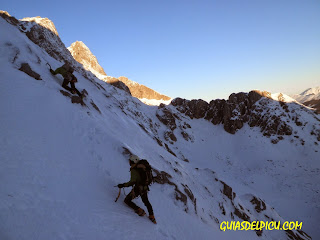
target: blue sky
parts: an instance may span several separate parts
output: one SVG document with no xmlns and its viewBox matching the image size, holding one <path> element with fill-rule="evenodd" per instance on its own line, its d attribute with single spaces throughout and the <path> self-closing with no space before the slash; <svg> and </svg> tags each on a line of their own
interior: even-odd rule
<svg viewBox="0 0 320 240">
<path fill-rule="evenodd" d="M 256 89 L 292 94 L 301 92 L 310 87 L 320 86 L 320 1 L 272 0 L 241 0 L 201 1 L 159 0 L 75 1 L 6 1 L 1 3 L 1 8 L 17 18 L 38 16 L 47 17 L 53 21 L 63 42 L 68 47 L 75 41 L 83 41 L 95 55 L 107 74 L 116 77 L 125 76 L 171 97 L 183 97 L 189 99 L 201 98 L 208 101 L 218 98 L 227 98 L 231 93 Z"/>
</svg>

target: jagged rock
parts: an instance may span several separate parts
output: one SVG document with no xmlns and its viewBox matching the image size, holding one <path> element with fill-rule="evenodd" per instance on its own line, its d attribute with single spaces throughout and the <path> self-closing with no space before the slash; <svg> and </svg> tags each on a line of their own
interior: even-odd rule
<svg viewBox="0 0 320 240">
<path fill-rule="evenodd" d="M 176 107 L 181 106 L 185 106 L 187 101 L 188 101 L 188 100 L 180 98 L 176 98 L 171 101 L 171 105 L 172 105 Z M 180 110 L 179 111 L 184 113 L 184 111 Z"/>
<path fill-rule="evenodd" d="M 226 213 L 225 209 L 223 205 L 223 203 L 219 203 L 219 206 L 221 210 L 223 215 L 226 215 Z"/>
<path fill-rule="evenodd" d="M 224 112 L 223 110 L 225 105 L 226 105 L 226 101 L 225 100 L 221 100 L 217 99 L 219 100 L 212 100 L 209 104 L 209 108 L 207 113 L 205 119 L 210 121 L 215 125 L 219 124 L 221 123 L 223 118 Z"/>
<path fill-rule="evenodd" d="M 223 181 L 219 181 L 223 184 L 223 194 L 229 198 L 231 200 L 233 200 L 235 198 L 236 194 L 233 192 L 231 187 L 224 182 Z"/>
<path fill-rule="evenodd" d="M 37 80 L 42 80 L 39 74 L 33 71 L 29 65 L 28 63 L 22 63 L 20 68 L 18 69 L 23 72 L 24 72 L 28 75 L 36 79 Z"/>
<path fill-rule="evenodd" d="M 300 230 L 297 230 L 295 233 L 291 230 L 285 230 L 286 233 L 289 238 L 289 239 L 294 240 L 301 240 L 310 239 L 310 240 L 312 239 L 309 235 L 304 232 Z"/>
<path fill-rule="evenodd" d="M 250 201 L 254 206 L 255 204 L 255 210 L 259 213 L 265 210 L 266 210 L 266 205 L 264 201 L 253 196 L 252 200 Z"/>
<path fill-rule="evenodd" d="M 81 97 L 77 96 L 74 96 L 70 93 L 66 91 L 62 90 L 60 90 L 60 93 L 65 96 L 71 99 L 71 102 L 77 104 L 81 104 L 82 106 L 86 106 L 86 105 Z M 85 90 L 86 93 L 85 89 L 83 92 L 82 90 L 82 94 Z"/>
<path fill-rule="evenodd" d="M 181 131 L 181 134 L 186 141 L 189 141 L 191 139 L 189 135 L 187 135 L 189 134 L 183 131 Z"/>
<path fill-rule="evenodd" d="M 156 115 L 159 120 L 165 125 L 169 127 L 172 131 L 177 127 L 175 120 L 175 118 L 173 114 L 169 109 L 164 107 L 161 104 L 157 110 L 157 111 Z"/>
<path fill-rule="evenodd" d="M 107 82 L 108 83 L 115 87 L 119 88 L 119 89 L 123 90 L 131 95 L 131 91 L 130 90 L 123 82 L 116 78 L 109 78 Z"/>
<path fill-rule="evenodd" d="M 204 118 L 209 107 L 209 105 L 206 101 L 199 99 L 197 100 L 192 100 L 189 102 L 188 103 L 188 110 L 186 111 L 186 115 L 190 117 L 191 119 L 194 118 L 198 118 L 196 119 L 203 118 Z"/>
<path fill-rule="evenodd" d="M 90 71 L 93 70 L 99 73 L 99 74 L 106 75 L 106 74 L 104 70 L 99 64 L 97 59 L 92 53 L 88 47 L 82 42 L 81 41 L 77 41 L 73 43 L 72 43 L 70 47 L 68 47 L 68 49 L 75 60 L 82 64 L 86 70 Z"/>
<path fill-rule="evenodd" d="M 74 60 L 72 56 L 63 43 L 60 38 L 53 22 L 47 18 L 35 17 L 31 18 L 25 18 L 21 20 L 22 24 L 28 26 L 32 26 L 26 29 L 28 29 L 26 33 L 27 37 L 33 42 L 38 45 L 42 48 L 52 57 L 59 61 L 68 62 L 73 66 L 76 66 L 73 64 Z"/>
<path fill-rule="evenodd" d="M 183 188 L 184 186 L 184 191 L 187 195 L 193 204 L 194 206 L 195 214 L 197 214 L 197 200 L 194 196 L 193 192 L 191 190 L 188 186 L 189 185 L 186 185 L 182 184 Z"/>
<path fill-rule="evenodd" d="M 71 101 L 72 103 L 81 104 L 83 106 L 87 105 L 84 103 L 82 98 L 78 96 L 71 96 Z"/>
<path fill-rule="evenodd" d="M 255 91 L 250 91 L 248 95 L 250 107 L 255 103 L 261 99 L 262 97 L 261 93 L 257 92 L 259 91 L 253 90 Z"/>
<path fill-rule="evenodd" d="M 17 18 L 11 16 L 8 12 L 0 10 L 0 16 L 4 19 L 9 23 L 13 25 L 18 26 L 20 23 L 20 21 L 16 19 Z"/>
<path fill-rule="evenodd" d="M 173 177 L 169 174 L 163 171 L 159 172 L 158 170 L 154 169 L 153 170 L 156 174 L 156 176 L 154 176 L 154 182 L 161 184 L 167 184 L 171 185 L 175 187 L 175 196 L 176 200 L 183 202 L 185 206 L 186 206 L 187 206 L 187 196 L 179 190 L 178 185 L 169 180 L 170 179 Z M 185 210 L 187 213 L 187 209 L 189 208 L 186 207 Z"/>
<path fill-rule="evenodd" d="M 68 50 L 63 43 L 60 38 L 53 22 L 46 18 L 37 17 L 29 18 L 23 18 L 22 20 L 18 20 L 11 16 L 6 12 L 0 10 L 0 16 L 4 18 L 8 22 L 13 25 L 16 26 L 19 31 L 24 32 L 29 39 L 47 52 L 50 56 L 63 63 L 67 62 L 78 72 L 83 76 L 92 82 L 91 76 L 93 76 L 91 72 L 85 71 L 80 64 L 75 61 L 71 54 Z M 37 60 L 40 61 L 40 59 Z"/>
<path fill-rule="evenodd" d="M 241 219 L 245 221 L 250 221 L 250 217 L 244 212 L 242 211 L 244 210 L 238 210 L 240 209 L 236 208 L 235 207 L 234 214 L 240 218 Z"/>
<path fill-rule="evenodd" d="M 140 99 L 146 98 L 144 99 L 166 100 L 170 100 L 171 98 L 162 94 L 159 93 L 145 86 L 131 80 L 125 77 L 121 76 L 121 77 L 117 78 L 122 82 L 129 88 L 132 95 L 133 96 Z"/>
<path fill-rule="evenodd" d="M 196 100 L 191 100 L 191 101 L 179 98 L 174 98 L 176 99 L 172 100 L 171 105 L 175 106 L 178 110 L 191 118 L 191 119 L 196 118 L 204 118 L 209 108 L 209 104 L 205 101 L 200 99 Z"/>
<path fill-rule="evenodd" d="M 250 127 L 259 127 L 265 136 L 278 135 L 292 135 L 292 128 L 278 116 L 272 115 L 272 113 L 267 114 L 263 113 L 264 106 L 272 102 L 271 93 L 264 91 L 263 92 L 255 90 L 248 93 L 234 93 L 230 95 L 228 100 L 212 100 L 208 105 L 205 101 L 199 100 L 194 100 L 190 101 L 185 99 L 177 98 L 171 101 L 171 105 L 175 106 L 177 110 L 192 118 L 203 118 L 211 122 L 216 125 L 219 124 L 223 124 L 224 129 L 229 133 L 233 134 L 243 127 L 244 123 L 248 123 Z M 288 113 L 288 107 L 286 103 L 280 102 L 280 106 Z M 284 97 L 281 94 L 277 97 L 282 101 L 284 101 Z M 258 105 L 255 104 L 259 101 Z"/>
<path fill-rule="evenodd" d="M 174 134 L 172 131 L 167 131 L 164 133 L 164 137 L 167 141 L 171 141 L 169 140 L 176 142 L 177 140 L 176 136 Z"/>
</svg>

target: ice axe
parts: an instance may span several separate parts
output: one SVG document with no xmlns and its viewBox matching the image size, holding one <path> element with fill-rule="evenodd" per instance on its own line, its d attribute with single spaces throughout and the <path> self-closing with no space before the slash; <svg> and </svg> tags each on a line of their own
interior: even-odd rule
<svg viewBox="0 0 320 240">
<path fill-rule="evenodd" d="M 119 188 L 119 192 L 117 197 L 115 201 L 116 203 L 119 198 L 121 193 L 121 188 Z M 116 185 L 115 187 L 117 187 Z"/>
<path fill-rule="evenodd" d="M 50 64 L 47 62 L 46 65 L 48 65 L 50 69 L 52 69 Z"/>
<path fill-rule="evenodd" d="M 50 71 L 53 75 L 54 73 L 54 72 L 51 67 L 51 66 L 47 61 L 46 65 L 48 65 L 50 69 Z"/>
</svg>

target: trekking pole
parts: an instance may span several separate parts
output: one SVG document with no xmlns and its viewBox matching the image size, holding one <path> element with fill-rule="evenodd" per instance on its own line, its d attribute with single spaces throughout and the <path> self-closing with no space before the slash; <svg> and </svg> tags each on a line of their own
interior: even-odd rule
<svg viewBox="0 0 320 240">
<path fill-rule="evenodd" d="M 119 192 L 117 197 L 115 201 L 116 203 L 118 199 L 119 199 L 121 191 L 121 188 L 119 188 Z"/>
</svg>

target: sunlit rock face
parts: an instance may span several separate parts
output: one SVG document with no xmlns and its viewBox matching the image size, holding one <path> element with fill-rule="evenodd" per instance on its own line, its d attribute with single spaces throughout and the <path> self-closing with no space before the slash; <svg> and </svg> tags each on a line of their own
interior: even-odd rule
<svg viewBox="0 0 320 240">
<path fill-rule="evenodd" d="M 166 100 L 170 100 L 171 98 L 162 94 L 159 93 L 145 86 L 131 80 L 125 77 L 121 76 L 122 77 L 117 78 L 121 81 L 130 89 L 132 96 L 136 97 L 140 99 L 146 98 L 144 99 Z"/>
<path fill-rule="evenodd" d="M 97 59 L 92 53 L 88 47 L 82 42 L 81 41 L 77 41 L 71 44 L 71 45 L 68 49 L 75 60 L 82 64 L 86 70 L 92 71 L 93 70 L 97 72 L 102 75 L 106 75 L 105 71 L 104 70 L 99 64 Z"/>
</svg>

